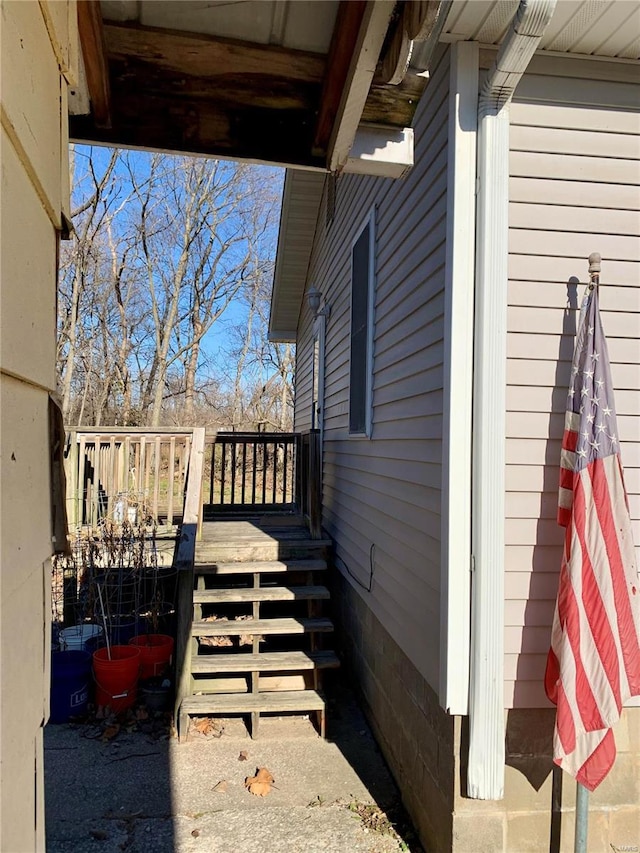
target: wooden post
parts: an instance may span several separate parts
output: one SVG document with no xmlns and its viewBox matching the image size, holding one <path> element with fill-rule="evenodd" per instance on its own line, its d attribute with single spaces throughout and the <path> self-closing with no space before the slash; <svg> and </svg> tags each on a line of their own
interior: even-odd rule
<svg viewBox="0 0 640 853">
<path fill-rule="evenodd" d="M 319 430 L 311 430 L 309 436 L 309 447 L 308 498 L 309 526 L 312 539 L 320 539 L 322 535 L 322 494 L 321 471 L 320 438 Z"/>
<path fill-rule="evenodd" d="M 96 525 L 99 519 L 100 493 L 101 462 L 100 458 L 101 440 L 99 435 L 94 435 L 94 475 L 92 497 L 91 524 Z"/>
<path fill-rule="evenodd" d="M 186 718 L 180 711 L 181 703 L 191 692 L 192 669 L 191 664 L 191 645 L 192 633 L 195 548 L 201 524 L 202 508 L 202 481 L 205 435 L 205 428 L 194 428 L 189 459 L 182 524 L 176 552 L 176 568 L 178 573 L 176 619 L 176 684 L 175 713 L 178 723 L 179 735 L 182 739 L 186 733 Z"/>
<path fill-rule="evenodd" d="M 78 510 L 76 515 L 78 527 L 84 523 L 86 516 L 88 519 L 88 508 L 86 502 L 87 493 L 86 489 L 87 485 L 86 478 L 86 449 L 85 436 L 81 433 L 79 442 L 78 453 Z"/>
<path fill-rule="evenodd" d="M 294 478 L 294 493 L 293 497 L 297 513 L 303 515 L 303 436 L 299 432 L 295 437 L 295 445 L 294 470 L 293 474 Z"/>
<path fill-rule="evenodd" d="M 78 512 L 79 488 L 78 465 L 79 465 L 77 435 L 76 430 L 69 431 L 69 449 L 67 457 L 65 459 L 65 475 L 68 489 L 67 494 L 67 508 L 68 524 L 70 532 L 73 531 L 78 524 Z"/>
<path fill-rule="evenodd" d="M 155 439 L 154 460 L 155 472 L 154 481 L 153 514 L 154 521 L 157 523 L 158 519 L 160 487 L 161 463 L 161 439 L 159 435 Z"/>
<path fill-rule="evenodd" d="M 176 440 L 173 435 L 170 440 L 168 472 L 168 496 L 167 519 L 167 524 L 172 527 L 173 525 L 174 484 L 175 482 L 175 462 Z"/>
</svg>

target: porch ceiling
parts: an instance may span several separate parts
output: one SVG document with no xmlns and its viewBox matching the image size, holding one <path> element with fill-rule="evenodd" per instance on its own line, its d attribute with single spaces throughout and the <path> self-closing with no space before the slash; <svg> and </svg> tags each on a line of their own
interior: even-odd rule
<svg viewBox="0 0 640 853">
<path fill-rule="evenodd" d="M 419 69 L 408 66 L 406 30 L 408 26 L 422 42 L 427 39 L 443 7 L 439 0 L 208 0 L 79 0 L 78 7 L 86 84 L 79 86 L 70 101 L 70 137 L 76 141 L 194 153 L 323 170 L 341 168 L 345 163 L 361 122 L 389 132 L 391 138 L 410 124 L 426 82 Z"/>
</svg>

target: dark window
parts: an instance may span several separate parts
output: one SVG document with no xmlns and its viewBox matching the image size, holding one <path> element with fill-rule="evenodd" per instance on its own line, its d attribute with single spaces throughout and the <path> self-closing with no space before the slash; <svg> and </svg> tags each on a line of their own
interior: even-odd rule
<svg viewBox="0 0 640 853">
<path fill-rule="evenodd" d="M 373 294 L 372 277 L 372 259 L 373 221 L 370 220 L 354 244 L 352 252 L 351 342 L 349 433 L 369 434 L 370 430 L 372 320 L 372 300 Z"/>
</svg>

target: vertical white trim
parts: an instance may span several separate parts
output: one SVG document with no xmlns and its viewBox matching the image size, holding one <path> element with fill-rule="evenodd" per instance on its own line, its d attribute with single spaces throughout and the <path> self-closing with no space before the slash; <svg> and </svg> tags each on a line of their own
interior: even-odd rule
<svg viewBox="0 0 640 853">
<path fill-rule="evenodd" d="M 366 435 L 371 439 L 373 428 L 373 392 L 374 358 L 375 307 L 376 289 L 376 247 L 377 243 L 376 222 L 376 206 L 371 209 L 369 220 L 370 231 L 369 250 L 369 278 L 368 301 L 368 327 L 367 350 L 367 389 L 366 412 Z"/>
<path fill-rule="evenodd" d="M 477 166 L 475 320 L 473 435 L 472 547 L 474 564 L 472 584 L 471 661 L 469 707 L 469 750 L 467 788 L 470 798 L 501 799 L 504 794 L 505 733 L 504 728 L 504 615 L 505 431 L 508 255 L 509 146 L 509 102 L 529 63 L 554 12 L 556 0 L 521 0 L 494 62 L 482 86 L 478 109 Z"/>
<path fill-rule="evenodd" d="M 376 253 L 376 210 L 374 206 L 352 241 L 350 253 L 350 304 L 349 329 L 351 330 L 353 307 L 353 249 L 365 230 L 369 228 L 369 253 L 367 303 L 367 335 L 366 368 L 365 432 L 350 432 L 350 422 L 348 436 L 355 438 L 370 438 L 372 434 L 373 418 L 373 378 L 374 356 L 375 305 L 376 283 L 376 271 L 375 267 Z M 351 350 L 349 360 L 349 389 L 351 389 Z M 349 422 L 350 420 L 350 398 L 349 400 Z"/>
<path fill-rule="evenodd" d="M 475 373 L 474 377 L 472 543 L 474 559 L 472 582 L 472 636 L 470 694 L 469 698 L 470 736 L 468 791 L 470 796 L 481 799 L 499 799 L 503 798 L 505 753 L 504 746 L 504 505 L 507 286 L 509 113 L 507 107 L 479 116 L 478 140 L 477 256 L 475 306 Z"/>
<path fill-rule="evenodd" d="M 317 424 L 317 428 L 320 430 L 321 448 L 321 453 L 323 444 L 324 430 L 324 412 L 325 372 L 325 352 L 326 330 L 326 314 L 319 314 L 314 321 L 314 331 L 313 342 L 318 341 L 318 373 L 317 380 L 318 382 L 317 391 L 319 415 Z"/>
<path fill-rule="evenodd" d="M 478 91 L 479 45 L 473 42 L 461 42 L 451 46 L 450 68 L 447 186 L 447 239 L 445 277 L 443 461 L 441 507 L 441 591 L 440 604 L 441 640 L 439 696 L 440 704 L 451 714 L 467 714 L 469 683 L 471 533 L 471 445 L 472 435 L 475 221 L 476 140 Z"/>
</svg>

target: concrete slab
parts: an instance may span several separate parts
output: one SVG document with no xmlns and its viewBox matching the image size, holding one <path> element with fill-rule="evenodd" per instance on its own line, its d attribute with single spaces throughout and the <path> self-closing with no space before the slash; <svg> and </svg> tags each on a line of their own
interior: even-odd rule
<svg viewBox="0 0 640 853">
<path fill-rule="evenodd" d="M 198 738 L 179 745 L 175 739 L 155 740 L 141 732 L 121 733 L 109 743 L 88 738 L 96 731 L 84 727 L 48 726 L 45 735 L 47 853 L 122 853 L 206 853 L 384 853 L 420 849 L 401 810 L 398 792 L 359 709 L 348 691 L 338 688 L 329 710 L 330 740 L 321 740 L 307 719 L 262 719 L 259 740 L 252 741 L 240 721 L 229 721 L 220 739 Z M 245 777 L 254 775 L 258 767 L 268 767 L 275 779 L 275 786 L 266 798 L 252 796 L 244 786 Z M 399 832 L 384 832 L 389 823 L 380 817 L 380 809 L 399 821 Z M 227 792 L 219 793 L 213 789 L 224 780 Z M 241 750 L 247 752 L 247 760 L 239 760 Z"/>
</svg>

